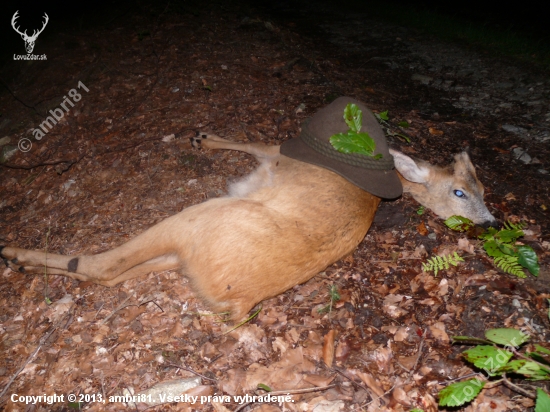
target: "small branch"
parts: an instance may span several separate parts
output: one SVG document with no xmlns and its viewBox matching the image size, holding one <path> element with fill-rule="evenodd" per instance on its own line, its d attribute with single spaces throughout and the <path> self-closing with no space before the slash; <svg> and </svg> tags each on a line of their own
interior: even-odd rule
<svg viewBox="0 0 550 412">
<path fill-rule="evenodd" d="M 184 366 L 179 365 L 170 363 L 165 365 L 167 366 L 174 367 L 176 368 L 185 370 L 198 376 L 206 380 L 212 381 L 213 382 L 217 382 L 217 380 L 215 379 L 209 378 L 191 369 Z"/>
<path fill-rule="evenodd" d="M 119 311 L 131 305 L 125 305 L 128 300 L 133 297 L 133 294 L 131 294 L 110 314 L 100 323 L 100 326 L 104 324 L 115 314 Z"/>
<path fill-rule="evenodd" d="M 414 364 L 410 371 L 411 373 L 414 372 L 417 366 L 422 355 L 423 347 L 425 341 L 425 337 L 427 332 L 427 329 L 424 329 L 421 342 L 420 343 L 418 351 L 418 355 Z"/>
<path fill-rule="evenodd" d="M 40 114 L 36 108 L 35 106 L 31 106 L 26 103 L 16 96 L 13 92 L 5 83 L 5 82 L 0 79 L 0 84 L 5 87 L 7 91 L 11 94 L 13 98 L 27 108 L 32 109 L 36 114 Z"/>
<path fill-rule="evenodd" d="M 380 399 L 384 398 L 386 395 L 390 394 L 397 385 L 395 383 L 390 389 L 383 394 L 379 396 L 378 397 L 373 399 L 362 406 L 363 408 L 367 406 L 373 402 Z"/>
<path fill-rule="evenodd" d="M 155 300 L 151 299 L 152 300 L 147 300 L 135 306 L 139 307 L 143 305 L 145 305 L 149 303 L 153 303 L 154 304 L 158 307 L 161 312 L 165 312 L 164 311 L 161 306 L 157 304 Z"/>
<path fill-rule="evenodd" d="M 273 396 L 286 395 L 300 394 L 321 391 L 326 390 L 336 386 L 335 383 L 327 386 L 292 390 L 284 391 L 286 390 L 269 392 L 265 395 Z M 238 412 L 240 411 L 249 405 L 256 402 L 249 402 L 239 406 L 234 412 Z M 258 396 L 257 394 L 252 396 Z"/>
<path fill-rule="evenodd" d="M 514 347 L 511 347 L 507 349 L 509 349 L 518 357 L 534 363 L 542 367 L 543 369 L 548 370 L 548 365 L 544 364 L 533 359 L 521 353 Z"/>
<path fill-rule="evenodd" d="M 508 387 L 508 388 L 525 396 L 532 399 L 536 399 L 536 395 L 528 391 L 527 391 L 520 387 L 509 381 L 505 373 L 502 376 L 504 385 Z"/>
<path fill-rule="evenodd" d="M 82 160 L 88 154 L 84 154 L 73 160 L 65 159 L 56 160 L 52 161 L 46 161 L 41 163 L 29 165 L 21 165 L 1 164 L 2 167 L 11 169 L 15 169 L 30 170 L 40 167 L 49 166 L 53 166 L 61 164 L 65 164 L 69 165 L 64 169 L 67 170 L 74 164 Z"/>
<path fill-rule="evenodd" d="M 483 380 L 485 380 L 485 376 L 482 375 L 477 372 L 473 372 L 466 375 L 457 377 L 452 379 L 447 379 L 449 380 L 437 382 L 438 385 L 446 385 L 450 382 L 460 381 L 461 380 L 469 378 L 475 376 L 482 376 Z"/>
<path fill-rule="evenodd" d="M 337 368 L 335 367 L 332 368 L 328 369 L 331 370 L 333 370 L 338 373 L 342 376 L 348 380 L 354 385 L 364 390 L 368 393 L 371 391 L 365 386 L 356 382 L 351 378 L 349 377 L 343 372 Z"/>
</svg>

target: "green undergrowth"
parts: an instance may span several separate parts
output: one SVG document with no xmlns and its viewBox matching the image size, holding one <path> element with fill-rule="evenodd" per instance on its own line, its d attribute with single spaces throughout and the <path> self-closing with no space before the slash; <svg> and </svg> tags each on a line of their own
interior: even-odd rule
<svg viewBox="0 0 550 412">
<path fill-rule="evenodd" d="M 463 352 L 464 359 L 475 367 L 479 372 L 468 379 L 453 383 L 443 389 L 439 393 L 439 405 L 445 407 L 459 407 L 468 403 L 475 399 L 482 390 L 502 384 L 521 395 L 536 398 L 535 412 L 550 411 L 550 396 L 542 389 L 531 386 L 528 390 L 524 385 L 518 385 L 517 380 L 542 381 L 550 380 L 550 350 L 541 345 L 535 344 L 524 349 L 525 343 L 529 341 L 529 336 L 518 330 L 507 328 L 486 330 L 485 339 L 463 336 L 453 336 L 453 343 L 472 344 L 476 346 Z"/>
<path fill-rule="evenodd" d="M 491 227 L 481 233 L 477 233 L 477 237 L 483 241 L 483 247 L 488 256 L 492 257 L 495 266 L 505 272 L 522 278 L 526 278 L 525 269 L 534 276 L 538 276 L 540 269 L 538 258 L 532 247 L 522 244 L 518 239 L 524 236 L 523 228 L 523 224 L 516 224 L 509 222 L 505 222 L 503 228 L 499 230 L 495 228 Z M 459 216 L 453 216 L 445 221 L 446 225 L 453 230 L 463 232 L 475 230 L 475 225 L 469 219 Z"/>
</svg>

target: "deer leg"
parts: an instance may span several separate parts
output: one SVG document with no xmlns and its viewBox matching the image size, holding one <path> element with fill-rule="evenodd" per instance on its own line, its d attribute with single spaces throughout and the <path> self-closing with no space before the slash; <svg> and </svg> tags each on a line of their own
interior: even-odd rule
<svg viewBox="0 0 550 412">
<path fill-rule="evenodd" d="M 93 256 L 67 256 L 47 253 L 43 251 L 35 251 L 9 247 L 0 247 L 0 256 L 11 269 L 26 273 L 44 273 L 44 269 L 51 274 L 63 275 L 82 281 L 90 281 L 107 286 L 112 286 L 129 279 L 154 271 L 173 269 L 180 266 L 180 261 L 176 251 L 177 247 L 173 241 L 173 236 L 181 219 L 176 215 L 154 226 L 135 238 L 115 249 Z"/>
<path fill-rule="evenodd" d="M 33 251 L 17 248 L 10 248 L 6 247 L 0 252 L 6 264 L 10 269 L 26 274 L 40 274 L 59 275 L 66 276 L 81 281 L 90 281 L 105 286 L 114 286 L 124 281 L 150 273 L 173 269 L 180 267 L 180 262 L 176 255 L 169 255 L 161 256 L 139 264 L 117 275 L 103 276 L 94 273 L 90 275 L 79 271 L 72 272 L 67 269 L 62 269 L 56 266 L 68 267 L 76 258 L 79 263 L 87 258 L 103 259 L 102 254 L 91 256 L 66 256 L 47 253 L 43 251 Z M 10 259 L 11 255 L 16 257 Z"/>
<path fill-rule="evenodd" d="M 242 143 L 232 142 L 215 135 L 201 132 L 197 132 L 197 136 L 190 139 L 193 146 L 194 147 L 199 149 L 203 147 L 214 150 L 219 149 L 232 150 L 245 152 L 254 156 L 258 159 L 268 159 L 276 157 L 280 155 L 280 146 L 270 146 L 263 143 Z"/>
</svg>

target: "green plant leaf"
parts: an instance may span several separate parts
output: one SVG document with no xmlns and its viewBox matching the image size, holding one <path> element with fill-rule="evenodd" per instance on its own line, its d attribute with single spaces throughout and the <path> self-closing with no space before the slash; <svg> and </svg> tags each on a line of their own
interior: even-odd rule
<svg viewBox="0 0 550 412">
<path fill-rule="evenodd" d="M 499 257 L 503 255 L 503 254 L 495 240 L 487 240 L 484 244 L 483 246 L 485 250 L 490 257 Z"/>
<path fill-rule="evenodd" d="M 348 154 L 351 153 L 355 153 L 365 155 L 379 159 L 383 157 L 382 154 L 374 155 L 374 151 L 376 147 L 375 141 L 370 137 L 368 133 L 359 133 L 362 126 L 362 111 L 354 104 L 348 104 L 344 110 L 344 119 L 349 128 L 348 132 L 332 135 L 329 140 L 333 147 L 340 152 Z"/>
<path fill-rule="evenodd" d="M 465 342 L 475 344 L 491 344 L 491 342 L 489 341 L 473 337 L 465 336 L 454 336 L 452 337 L 453 343 L 458 342 Z"/>
<path fill-rule="evenodd" d="M 375 141 L 366 133 L 357 133 L 351 130 L 346 133 L 340 133 L 330 137 L 330 142 L 339 152 L 346 153 L 355 153 L 372 156 L 375 149 Z"/>
<path fill-rule="evenodd" d="M 259 383 L 257 386 L 258 388 L 266 391 L 267 392 L 271 392 L 272 390 L 269 386 L 262 383 Z"/>
<path fill-rule="evenodd" d="M 503 373 L 517 373 L 517 370 L 521 368 L 527 361 L 525 360 L 517 360 L 517 359 L 511 361 L 502 367 L 500 369 L 498 372 Z"/>
<path fill-rule="evenodd" d="M 512 274 L 521 278 L 525 278 L 526 276 L 523 268 L 518 262 L 518 257 L 504 254 L 501 256 L 494 258 L 494 263 L 497 268 L 499 268 L 505 272 Z"/>
<path fill-rule="evenodd" d="M 518 238 L 523 236 L 524 234 L 525 233 L 521 230 L 513 229 L 505 229 L 498 231 L 497 236 L 502 242 L 506 243 L 510 243 L 515 242 Z"/>
<path fill-rule="evenodd" d="M 388 112 L 386 109 L 385 111 L 378 113 L 374 113 L 374 115 L 378 120 L 387 121 L 389 120 L 388 113 Z"/>
<path fill-rule="evenodd" d="M 523 245 L 517 247 L 518 259 L 518 263 L 525 268 L 528 269 L 531 274 L 535 276 L 538 276 L 540 269 L 538 262 L 538 258 L 534 250 L 529 246 Z"/>
<path fill-rule="evenodd" d="M 507 364 L 510 359 L 513 355 L 513 353 L 503 349 L 492 346 L 483 346 L 481 345 L 463 352 L 463 356 L 477 367 L 486 371 L 489 375 L 493 376 L 497 374 L 496 370 Z"/>
<path fill-rule="evenodd" d="M 550 366 L 550 350 L 545 348 L 545 347 L 535 344 L 535 351 L 533 352 L 527 352 L 528 357 L 529 356 L 538 356 L 537 360 L 538 359 L 541 360 L 545 363 L 549 364 Z"/>
<path fill-rule="evenodd" d="M 410 127 L 409 123 L 406 121 L 402 121 L 398 123 L 398 126 L 403 128 L 407 128 Z"/>
<path fill-rule="evenodd" d="M 517 253 L 515 249 L 509 244 L 498 242 L 496 242 L 498 247 L 503 254 L 511 256 L 517 256 Z"/>
<path fill-rule="evenodd" d="M 470 220 L 461 216 L 455 215 L 450 217 L 444 221 L 445 225 L 451 229 L 457 231 L 462 232 L 466 231 L 475 226 L 473 222 Z"/>
<path fill-rule="evenodd" d="M 534 362 L 526 362 L 523 366 L 518 369 L 516 373 L 521 374 L 531 379 L 536 380 L 548 380 L 550 376 L 550 370 L 546 369 L 540 365 Z"/>
<path fill-rule="evenodd" d="M 452 384 L 440 391 L 439 396 L 439 405 L 453 407 L 462 405 L 474 399 L 479 393 L 486 383 L 477 379 L 471 379 L 465 381 Z"/>
<path fill-rule="evenodd" d="M 400 133 L 397 133 L 393 134 L 393 135 L 401 138 L 408 143 L 412 142 L 411 141 L 411 139 L 406 135 Z"/>
<path fill-rule="evenodd" d="M 362 126 L 362 112 L 357 105 L 353 104 L 348 104 L 344 110 L 344 119 L 350 130 L 356 133 L 359 133 Z"/>
<path fill-rule="evenodd" d="M 491 227 L 489 227 L 485 232 L 478 235 L 478 238 L 484 240 L 488 241 L 490 240 L 494 240 L 494 237 L 498 232 L 495 228 Z"/>
<path fill-rule="evenodd" d="M 451 265 L 458 266 L 459 262 L 465 261 L 460 257 L 456 251 L 452 254 L 441 256 L 437 255 L 429 259 L 426 263 L 422 263 L 423 269 L 425 272 L 433 271 L 436 277 L 439 271 L 445 269 L 449 269 Z"/>
<path fill-rule="evenodd" d="M 336 302 L 340 300 L 341 298 L 341 297 L 338 291 L 338 287 L 335 285 L 331 285 L 329 288 L 329 292 L 330 298 L 332 302 Z"/>
<path fill-rule="evenodd" d="M 535 408 L 535 412 L 546 412 L 550 411 L 550 397 L 546 392 L 539 388 L 537 388 L 537 395 Z"/>
<path fill-rule="evenodd" d="M 485 333 L 486 338 L 491 341 L 500 345 L 509 346 L 517 348 L 529 340 L 529 336 L 518 330 L 509 328 L 488 329 Z"/>
<path fill-rule="evenodd" d="M 547 380 L 550 374 L 550 370 L 545 369 L 540 365 L 534 362 L 521 359 L 519 360 L 514 360 L 510 362 L 506 365 L 500 368 L 498 372 L 503 373 L 514 373 L 523 375 L 529 379 L 538 380 Z"/>
</svg>

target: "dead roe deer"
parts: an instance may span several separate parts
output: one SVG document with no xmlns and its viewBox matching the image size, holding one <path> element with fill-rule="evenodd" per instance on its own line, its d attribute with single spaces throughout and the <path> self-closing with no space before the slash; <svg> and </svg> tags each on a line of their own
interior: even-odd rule
<svg viewBox="0 0 550 412">
<path fill-rule="evenodd" d="M 277 295 L 308 280 L 334 262 L 352 252 L 364 237 L 372 222 L 381 197 L 397 197 L 401 192 L 400 179 L 405 191 L 444 219 L 455 214 L 467 217 L 479 224 L 494 224 L 495 220 L 483 203 L 483 187 L 466 152 L 456 155 L 452 166 L 442 168 L 415 161 L 402 153 L 391 150 L 399 176 L 392 170 L 374 172 L 359 168 L 360 173 L 371 177 L 357 184 L 338 167 L 339 161 L 327 161 L 327 167 L 298 154 L 301 149 L 290 146 L 268 146 L 258 143 L 243 144 L 231 142 L 214 135 L 200 134 L 193 141 L 194 146 L 210 149 L 238 150 L 254 155 L 261 164 L 255 171 L 229 188 L 229 195 L 192 206 L 152 227 L 128 242 L 112 250 L 92 256 L 66 256 L 11 247 L 0 247 L 0 254 L 7 266 L 25 273 L 49 273 L 109 286 L 155 271 L 179 269 L 189 278 L 196 293 L 216 312 L 230 311 L 234 321 L 243 318 L 258 302 Z M 302 135 L 292 141 L 305 140 L 307 130 L 312 136 L 318 128 L 329 136 L 346 126 L 341 119 L 345 102 L 356 102 L 362 110 L 369 134 L 375 137 L 377 148 L 391 161 L 383 133 L 367 108 L 351 98 L 340 98 L 314 116 L 303 128 Z M 370 189 L 372 184 L 374 195 L 357 186 Z M 332 117 L 333 126 L 322 123 Z"/>
</svg>

